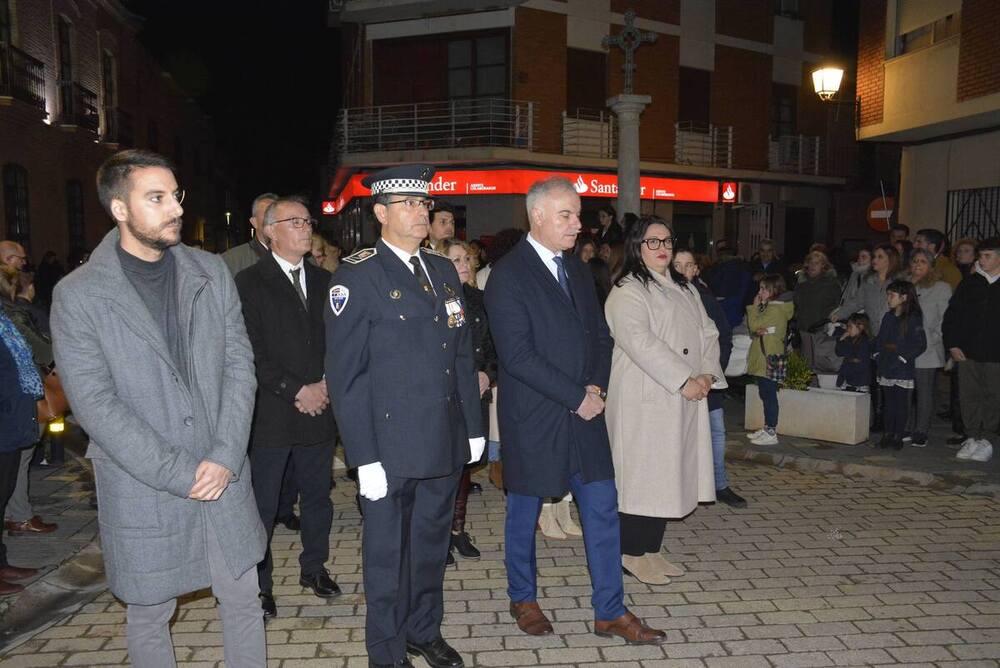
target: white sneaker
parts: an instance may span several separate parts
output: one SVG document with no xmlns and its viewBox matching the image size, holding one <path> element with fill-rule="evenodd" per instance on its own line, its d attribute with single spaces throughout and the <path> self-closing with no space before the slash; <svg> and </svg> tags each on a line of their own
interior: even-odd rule
<svg viewBox="0 0 1000 668">
<path fill-rule="evenodd" d="M 956 458 L 962 460 L 966 460 L 970 459 L 972 454 L 978 447 L 978 440 L 971 437 L 965 440 L 959 450 L 956 454 Z"/>
<path fill-rule="evenodd" d="M 764 430 L 763 433 L 756 437 L 750 439 L 752 444 L 759 445 L 777 445 L 779 442 L 776 433 L 770 433 Z"/>
<path fill-rule="evenodd" d="M 989 441 L 983 439 L 977 440 L 977 446 L 969 458 L 970 460 L 980 462 L 987 462 L 992 458 L 993 448 Z"/>
<path fill-rule="evenodd" d="M 758 438 L 762 435 L 766 433 L 765 429 L 761 428 L 753 432 L 748 432 L 746 435 L 747 438 L 751 440 Z"/>
</svg>

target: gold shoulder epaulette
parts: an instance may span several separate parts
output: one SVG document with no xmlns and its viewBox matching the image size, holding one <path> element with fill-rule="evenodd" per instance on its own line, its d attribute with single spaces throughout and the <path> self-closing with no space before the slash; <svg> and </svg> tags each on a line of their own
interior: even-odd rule
<svg viewBox="0 0 1000 668">
<path fill-rule="evenodd" d="M 447 259 L 451 259 L 446 255 L 429 247 L 422 247 L 421 250 L 427 253 L 439 256 Z"/>
<path fill-rule="evenodd" d="M 344 258 L 344 261 L 353 264 L 358 264 L 377 255 L 377 249 L 373 248 L 367 248 L 358 251 Z"/>
</svg>

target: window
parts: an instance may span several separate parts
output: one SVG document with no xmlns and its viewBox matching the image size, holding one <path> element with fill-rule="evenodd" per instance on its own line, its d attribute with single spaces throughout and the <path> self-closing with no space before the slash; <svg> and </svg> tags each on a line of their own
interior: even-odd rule
<svg viewBox="0 0 1000 668">
<path fill-rule="evenodd" d="M 586 113 L 605 109 L 607 98 L 607 58 L 606 53 L 570 48 L 567 51 L 567 93 L 566 110 L 569 116 L 577 116 L 582 109 Z"/>
<path fill-rule="evenodd" d="M 961 12 L 955 12 L 900 34 L 897 40 L 897 48 L 896 55 L 900 55 L 913 52 L 930 46 L 959 35 L 961 28 Z"/>
<path fill-rule="evenodd" d="M 447 87 L 449 99 L 473 97 L 507 97 L 507 47 L 505 35 L 491 35 L 450 40 L 447 51 L 448 65 Z"/>
<path fill-rule="evenodd" d="M 773 84 L 770 126 L 771 137 L 775 140 L 781 136 L 788 136 L 797 134 L 797 112 L 796 105 L 799 89 L 795 86 L 783 84 Z"/>
<path fill-rule="evenodd" d="M 9 0 L 0 0 L 0 44 L 7 45 L 11 44 L 12 30 L 11 13 L 10 11 Z"/>
<path fill-rule="evenodd" d="M 679 67 L 678 121 L 691 123 L 707 127 L 710 122 L 711 71 L 687 67 Z"/>
<path fill-rule="evenodd" d="M 110 51 L 104 50 L 102 54 L 101 66 L 102 70 L 102 84 L 103 104 L 106 109 L 112 109 L 117 107 L 117 94 L 116 65 L 114 56 Z"/>
<path fill-rule="evenodd" d="M 62 117 L 65 122 L 71 122 L 75 115 L 73 89 L 73 70 L 71 40 L 71 24 L 67 18 L 59 16 L 57 26 L 58 60 L 58 83 L 60 94 L 60 101 L 62 113 Z"/>
<path fill-rule="evenodd" d="M 76 179 L 72 179 L 67 182 L 66 192 L 67 218 L 70 253 L 83 250 L 85 246 L 85 231 L 84 218 L 83 189 L 81 181 Z"/>
<path fill-rule="evenodd" d="M 30 225 L 29 216 L 27 171 L 23 166 L 16 164 L 6 164 L 3 168 L 3 180 L 6 226 L 6 238 L 20 243 L 26 247 L 30 245 Z"/>
</svg>

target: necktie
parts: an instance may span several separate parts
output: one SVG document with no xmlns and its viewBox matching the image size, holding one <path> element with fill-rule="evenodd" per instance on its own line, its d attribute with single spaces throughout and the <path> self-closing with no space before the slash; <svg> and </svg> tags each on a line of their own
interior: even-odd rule
<svg viewBox="0 0 1000 668">
<path fill-rule="evenodd" d="M 408 260 L 414 269 L 414 274 L 418 282 L 426 293 L 430 295 L 434 295 L 436 294 L 432 286 L 424 272 L 419 257 L 413 256 Z"/>
<path fill-rule="evenodd" d="M 572 296 L 567 276 L 563 262 L 563 258 L 560 256 L 554 256 L 553 259 L 557 268 L 557 274 L 559 285 L 572 302 Z"/>
<path fill-rule="evenodd" d="M 301 271 L 301 268 L 294 268 L 289 270 L 296 291 L 304 307 L 307 307 L 307 299 L 302 287 L 299 279 Z"/>
</svg>

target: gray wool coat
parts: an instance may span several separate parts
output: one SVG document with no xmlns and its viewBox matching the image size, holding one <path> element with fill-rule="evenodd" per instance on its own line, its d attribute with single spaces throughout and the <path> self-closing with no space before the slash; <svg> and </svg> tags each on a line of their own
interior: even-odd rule
<svg viewBox="0 0 1000 668">
<path fill-rule="evenodd" d="M 119 231 L 112 230 L 94 251 L 88 263 L 66 276 L 55 288 L 51 319 L 56 365 L 72 409 L 91 439 L 87 454 L 94 466 L 97 485 L 99 525 L 110 591 L 127 603 L 152 605 L 211 585 L 206 552 L 206 530 L 211 527 L 219 538 L 230 573 L 236 578 L 263 559 L 266 537 L 253 496 L 247 452 L 256 385 L 253 354 L 245 329 L 238 294 L 229 271 L 217 256 L 181 245 L 168 249 L 175 259 L 179 320 L 189 355 L 190 389 L 173 362 L 166 341 L 140 297 L 123 272 L 117 253 Z M 198 464 L 205 459 L 223 465 L 234 473 L 232 482 L 216 502 L 188 500 Z"/>
</svg>

